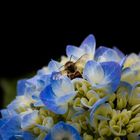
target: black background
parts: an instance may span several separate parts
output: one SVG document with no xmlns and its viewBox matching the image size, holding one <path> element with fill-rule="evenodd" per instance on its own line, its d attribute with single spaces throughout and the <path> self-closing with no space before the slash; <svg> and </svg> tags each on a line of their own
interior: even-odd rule
<svg viewBox="0 0 140 140">
<path fill-rule="evenodd" d="M 126 54 L 128 54 L 132 52 L 139 53 L 139 32 L 136 27 L 131 28 L 123 25 L 118 28 L 113 24 L 109 26 L 105 24 L 101 25 L 92 24 L 86 25 L 82 27 L 76 26 L 70 27 L 66 23 L 65 26 L 56 24 L 52 26 L 45 23 L 35 23 L 34 19 L 27 22 L 29 23 L 21 22 L 21 21 L 16 24 L 14 20 L 12 24 L 7 22 L 4 27 L 4 31 L 2 34 L 2 38 L 0 54 L 0 76 L 5 77 L 12 77 L 19 76 L 24 73 L 36 70 L 47 64 L 51 59 L 58 59 L 61 55 L 65 55 L 65 51 L 66 45 L 71 44 L 79 46 L 85 37 L 90 34 L 94 34 L 96 38 L 97 46 L 98 47 L 101 45 L 105 46 L 110 47 L 116 46 Z"/>
<path fill-rule="evenodd" d="M 2 11 L 1 27 L 0 56 L 0 78 L 6 78 L 11 79 L 16 77 L 17 78 L 28 73 L 30 73 L 37 70 L 43 66 L 48 64 L 51 59 L 58 59 L 61 55 L 65 54 L 65 49 L 66 45 L 71 44 L 79 46 L 85 37 L 90 34 L 94 34 L 96 38 L 97 43 L 97 47 L 101 45 L 105 46 L 110 47 L 116 46 L 126 54 L 128 54 L 132 52 L 139 53 L 140 48 L 139 43 L 139 17 L 138 12 L 136 8 L 134 8 L 133 13 L 131 8 L 112 6 L 110 10 L 107 11 L 108 8 L 103 6 L 105 8 L 100 7 L 95 10 L 96 6 L 88 7 L 84 6 L 79 9 L 72 7 L 68 8 L 67 5 L 63 10 L 60 8 L 57 9 L 54 7 L 47 9 L 47 7 L 35 7 L 30 5 L 29 7 L 14 7 L 9 9 L 7 8 Z"/>
</svg>

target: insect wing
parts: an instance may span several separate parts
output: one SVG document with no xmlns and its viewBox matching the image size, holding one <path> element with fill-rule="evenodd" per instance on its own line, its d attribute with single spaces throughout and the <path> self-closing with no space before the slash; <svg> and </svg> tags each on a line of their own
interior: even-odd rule
<svg viewBox="0 0 140 140">
<path fill-rule="evenodd" d="M 87 62 L 89 58 L 88 54 L 86 54 L 82 55 L 75 63 L 75 66 L 79 67 L 77 68 L 84 67 L 85 63 Z"/>
</svg>

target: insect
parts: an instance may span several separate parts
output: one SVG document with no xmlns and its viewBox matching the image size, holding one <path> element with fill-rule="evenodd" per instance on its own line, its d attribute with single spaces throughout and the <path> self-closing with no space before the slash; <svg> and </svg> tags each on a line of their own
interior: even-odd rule
<svg viewBox="0 0 140 140">
<path fill-rule="evenodd" d="M 69 61 L 65 63 L 66 64 L 61 67 L 64 67 L 64 70 L 60 71 L 62 75 L 66 75 L 65 74 L 71 79 L 78 78 L 82 78 L 82 70 L 84 66 L 84 64 L 85 64 L 88 57 L 88 56 L 89 55 L 85 54 L 83 55 L 75 62 L 71 61 L 71 57 Z"/>
<path fill-rule="evenodd" d="M 30 106 L 33 110 L 36 109 L 38 109 L 39 111 L 40 107 L 37 107 L 33 105 L 35 104 L 31 103 Z"/>
</svg>

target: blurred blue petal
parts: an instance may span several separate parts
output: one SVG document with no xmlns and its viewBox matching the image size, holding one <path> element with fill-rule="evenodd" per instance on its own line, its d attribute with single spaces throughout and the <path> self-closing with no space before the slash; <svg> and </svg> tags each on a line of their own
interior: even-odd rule
<svg viewBox="0 0 140 140">
<path fill-rule="evenodd" d="M 3 140 L 8 140 L 13 137 L 17 135 L 22 135 L 22 133 L 20 125 L 20 121 L 21 121 L 19 116 L 15 116 L 13 117 L 7 121 L 6 122 L 6 123 L 1 126 L 0 129 L 0 135 L 2 139 Z"/>
<path fill-rule="evenodd" d="M 26 86 L 26 79 L 22 79 L 24 80 L 19 80 L 17 84 L 17 95 L 24 95 Z"/>
<path fill-rule="evenodd" d="M 72 140 L 82 140 L 79 133 L 75 128 L 70 125 L 63 122 L 60 122 L 56 124 L 47 135 L 45 139 L 46 140 L 61 140 L 65 139 Z"/>
<path fill-rule="evenodd" d="M 11 116 L 8 110 L 9 109 L 4 109 L 0 110 L 0 111 L 2 118 L 10 118 Z"/>
<path fill-rule="evenodd" d="M 0 127 L 5 124 L 8 120 L 9 119 L 4 118 L 2 119 L 1 117 L 0 122 Z"/>
<path fill-rule="evenodd" d="M 32 133 L 28 132 L 24 131 L 26 132 L 23 132 L 23 139 L 28 140 L 35 140 L 35 137 Z"/>
</svg>

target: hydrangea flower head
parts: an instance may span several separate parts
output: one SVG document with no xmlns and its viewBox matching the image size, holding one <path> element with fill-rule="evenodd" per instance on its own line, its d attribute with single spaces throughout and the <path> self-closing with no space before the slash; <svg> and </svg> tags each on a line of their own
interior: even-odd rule
<svg viewBox="0 0 140 140">
<path fill-rule="evenodd" d="M 25 140 L 91 140 L 104 140 L 108 139 L 115 140 L 136 140 L 140 139 L 140 56 L 136 54 L 125 55 L 118 49 L 116 47 L 112 48 L 108 48 L 103 46 L 99 46 L 96 51 L 96 43 L 94 35 L 90 35 L 81 43 L 80 48 L 69 44 L 66 48 L 66 56 L 61 57 L 61 61 L 51 60 L 48 65 L 39 70 L 35 76 L 29 79 L 19 80 L 17 86 L 17 97 L 8 105 L 6 109 L 1 110 L 0 127 L 0 140 L 18 140 L 16 139 Z"/>
</svg>

